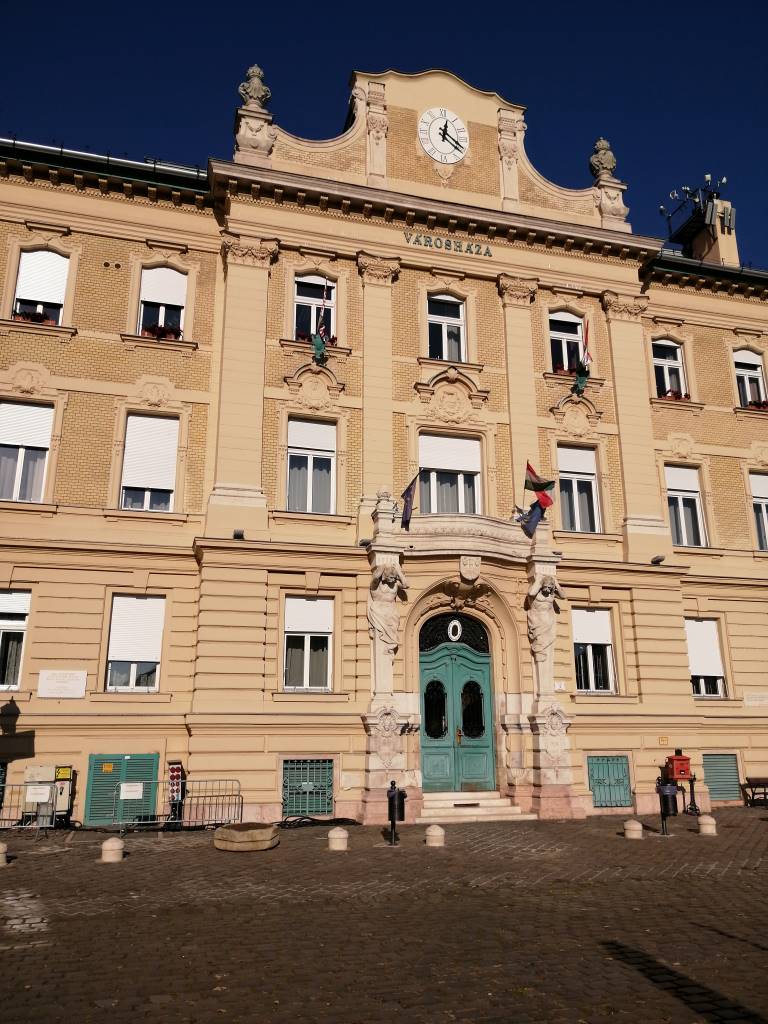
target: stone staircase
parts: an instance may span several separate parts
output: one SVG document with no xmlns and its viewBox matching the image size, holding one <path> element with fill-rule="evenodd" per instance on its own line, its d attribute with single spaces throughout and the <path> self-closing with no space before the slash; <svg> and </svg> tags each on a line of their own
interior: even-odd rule
<svg viewBox="0 0 768 1024">
<path fill-rule="evenodd" d="M 498 792 L 441 792 L 437 793 L 424 793 L 422 812 L 416 824 L 435 824 L 490 821 L 491 822 L 536 820 L 536 814 L 523 814 L 519 807 L 512 805 L 510 798 L 501 796 Z"/>
</svg>

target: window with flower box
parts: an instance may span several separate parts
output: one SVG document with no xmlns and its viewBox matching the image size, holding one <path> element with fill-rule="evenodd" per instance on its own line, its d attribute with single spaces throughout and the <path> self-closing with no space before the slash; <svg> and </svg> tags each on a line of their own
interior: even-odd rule
<svg viewBox="0 0 768 1024">
<path fill-rule="evenodd" d="M 549 321 L 550 344 L 552 369 L 553 373 L 575 374 L 579 363 L 583 357 L 583 322 L 581 318 L 566 312 L 558 312 L 550 316 Z"/>
<path fill-rule="evenodd" d="M 689 399 L 686 382 L 682 350 L 681 346 L 673 342 L 665 340 L 653 342 L 652 348 L 654 372 L 657 398 L 683 399 Z"/>
<path fill-rule="evenodd" d="M 69 258 L 49 250 L 21 252 L 13 308 L 13 319 L 17 320 L 54 326 L 60 325 L 65 296 L 69 266 Z"/>
<path fill-rule="evenodd" d="M 325 336 L 328 341 L 335 336 L 336 325 L 335 320 L 336 284 L 321 275 L 304 275 L 295 277 L 294 296 L 294 335 L 296 340 L 307 341 L 314 334 L 319 333 L 319 326 L 322 320 L 325 331 Z"/>
<path fill-rule="evenodd" d="M 170 267 L 143 268 L 141 278 L 140 307 L 138 333 L 143 336 L 155 338 L 159 340 L 176 340 L 182 338 L 187 287 L 187 275 Z"/>
<path fill-rule="evenodd" d="M 743 408 L 767 408 L 766 394 L 762 356 L 747 349 L 734 351 L 734 363 L 739 403 Z"/>
</svg>

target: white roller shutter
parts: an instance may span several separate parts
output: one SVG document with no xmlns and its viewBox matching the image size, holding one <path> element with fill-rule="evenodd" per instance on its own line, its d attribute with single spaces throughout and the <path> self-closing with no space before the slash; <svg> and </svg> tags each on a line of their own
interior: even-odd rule
<svg viewBox="0 0 768 1024">
<path fill-rule="evenodd" d="M 612 644 L 610 612 L 606 609 L 572 609 L 572 622 L 574 643 Z"/>
<path fill-rule="evenodd" d="M 15 298 L 45 303 L 64 305 L 64 300 L 69 264 L 68 258 L 48 250 L 21 253 Z"/>
<path fill-rule="evenodd" d="M 185 306 L 187 285 L 187 275 L 168 267 L 143 269 L 141 280 L 141 301 L 157 303 L 164 305 Z"/>
<path fill-rule="evenodd" d="M 323 422 L 297 419 L 289 419 L 288 428 L 288 447 L 310 449 L 328 452 L 336 452 L 336 428 L 335 424 Z"/>
<path fill-rule="evenodd" d="M 724 676 L 719 640 L 717 621 L 710 619 L 685 619 L 685 626 L 691 675 L 720 677 Z"/>
<path fill-rule="evenodd" d="M 178 419 L 138 415 L 129 415 L 127 419 L 122 486 L 148 489 L 175 490 L 179 425 Z"/>
<path fill-rule="evenodd" d="M 0 617 L 5 614 L 29 614 L 31 596 L 30 592 L 18 591 L 0 591 Z"/>
<path fill-rule="evenodd" d="M 699 493 L 699 477 L 698 470 L 694 468 L 675 466 L 665 466 L 665 477 L 667 490 L 678 491 L 686 491 L 694 493 Z"/>
<path fill-rule="evenodd" d="M 22 403 L 0 402 L 0 444 L 49 449 L 53 419 L 53 407 Z"/>
<path fill-rule="evenodd" d="M 479 440 L 447 436 L 420 434 L 419 439 L 419 466 L 423 469 L 446 470 L 460 472 L 480 473 L 481 469 L 481 452 Z"/>
<path fill-rule="evenodd" d="M 594 449 L 565 446 L 558 446 L 557 450 L 558 458 L 558 472 L 566 472 L 596 475 L 596 461 Z"/>
<path fill-rule="evenodd" d="M 763 364 L 762 356 L 749 350 L 738 350 L 734 352 L 734 361 L 737 363 L 743 363 L 758 368 L 762 368 Z"/>
<path fill-rule="evenodd" d="M 143 662 L 160 662 L 164 621 L 165 599 L 161 597 L 141 597 L 113 596 L 108 655 L 110 661 Z"/>
<path fill-rule="evenodd" d="M 333 599 L 310 599 L 294 597 L 285 597 L 285 632 L 318 633 L 333 633 Z"/>
<path fill-rule="evenodd" d="M 768 474 L 756 473 L 749 473 L 751 489 L 753 498 L 761 500 L 768 500 Z"/>
</svg>

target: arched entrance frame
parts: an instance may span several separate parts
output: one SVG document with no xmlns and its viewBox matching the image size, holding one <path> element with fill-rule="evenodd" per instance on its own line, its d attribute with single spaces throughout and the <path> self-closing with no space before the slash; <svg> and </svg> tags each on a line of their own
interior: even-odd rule
<svg viewBox="0 0 768 1024">
<path fill-rule="evenodd" d="M 407 617 L 403 631 L 403 653 L 404 685 L 407 692 L 418 697 L 420 693 L 419 634 L 423 625 L 434 616 L 453 612 L 477 619 L 484 627 L 488 635 L 491 667 L 491 681 L 496 762 L 495 767 L 496 785 L 504 794 L 508 787 L 509 752 L 507 748 L 507 738 L 509 717 L 507 694 L 528 695 L 533 699 L 533 679 L 524 673 L 519 629 L 509 605 L 493 585 L 484 577 L 481 585 L 483 594 L 475 599 L 458 600 L 453 592 L 455 585 L 455 577 L 446 577 L 431 585 L 414 604 Z M 411 765 L 420 769 L 421 763 L 420 731 L 415 731 L 410 738 L 412 745 L 408 755 Z M 517 683 L 515 689 L 504 688 L 504 679 Z M 520 751 L 513 752 L 522 755 L 522 745 Z"/>
</svg>

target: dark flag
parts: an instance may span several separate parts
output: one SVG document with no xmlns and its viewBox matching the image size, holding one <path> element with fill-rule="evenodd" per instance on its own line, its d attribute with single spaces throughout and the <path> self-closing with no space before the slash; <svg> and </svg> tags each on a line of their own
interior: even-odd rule
<svg viewBox="0 0 768 1024">
<path fill-rule="evenodd" d="M 523 531 L 528 537 L 532 539 L 539 524 L 544 514 L 544 509 L 537 499 L 530 507 L 528 511 L 518 518 Z"/>
<path fill-rule="evenodd" d="M 419 477 L 418 473 L 402 493 L 401 498 L 403 502 L 402 519 L 402 527 L 408 531 L 413 509 L 416 487 Z"/>
</svg>

